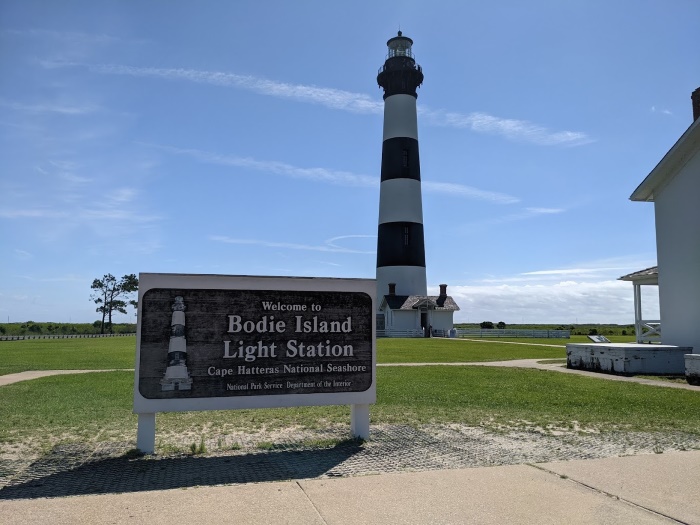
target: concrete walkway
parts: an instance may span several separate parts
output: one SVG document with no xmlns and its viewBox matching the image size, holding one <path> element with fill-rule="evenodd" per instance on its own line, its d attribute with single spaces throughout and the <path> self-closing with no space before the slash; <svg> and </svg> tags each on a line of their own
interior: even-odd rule
<svg viewBox="0 0 700 525">
<path fill-rule="evenodd" d="M 455 362 L 445 363 L 441 362 L 429 363 L 386 363 L 376 364 L 380 367 L 448 366 L 481 366 L 536 369 L 587 376 L 593 378 L 636 383 L 661 387 L 700 391 L 700 386 L 696 386 L 682 383 L 675 383 L 668 381 L 622 376 L 581 370 L 567 369 L 563 364 L 553 363 L 542 363 L 545 359 L 523 359 L 517 360 L 474 362 Z M 54 370 L 30 371 L 0 376 L 0 387 L 18 382 L 56 375 L 119 371 L 133 371 L 133 369 L 105 369 L 101 370 Z"/>
<path fill-rule="evenodd" d="M 99 370 L 52 370 L 30 371 L 4 375 L 0 375 L 0 387 L 18 382 L 56 375 L 76 374 L 101 372 L 124 371 L 134 371 L 134 369 L 101 369 Z"/>
<path fill-rule="evenodd" d="M 649 379 L 637 377 L 630 377 L 604 373 L 572 369 L 567 369 L 565 364 L 543 362 L 549 359 L 529 359 L 498 361 L 470 362 L 432 363 L 402 363 L 378 364 L 377 367 L 390 366 L 479 366 L 491 367 L 524 368 L 544 370 L 585 376 L 598 379 L 638 383 L 653 386 L 671 388 L 700 391 L 700 386 L 696 386 L 685 383 L 676 383 L 668 381 Z"/>
<path fill-rule="evenodd" d="M 182 522 L 204 524 L 225 523 L 248 524 L 419 524 L 475 523 L 484 524 L 666 524 L 673 523 L 700 524 L 700 451 L 693 451 L 591 460 L 376 475 L 335 479 L 302 479 L 276 482 L 197 487 L 184 489 L 31 499 L 0 499 L 0 522 L 17 525 L 51 524 L 169 524 Z"/>
</svg>

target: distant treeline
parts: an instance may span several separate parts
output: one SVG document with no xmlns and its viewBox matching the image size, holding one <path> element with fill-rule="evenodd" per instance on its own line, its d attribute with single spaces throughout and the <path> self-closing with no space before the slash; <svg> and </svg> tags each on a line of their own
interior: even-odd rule
<svg viewBox="0 0 700 525">
<path fill-rule="evenodd" d="M 37 322 L 29 321 L 22 323 L 0 323 L 0 335 L 14 336 L 15 335 L 66 335 L 89 334 L 100 334 L 100 320 L 93 323 L 69 323 Z M 116 323 L 111 326 L 113 334 L 128 333 L 136 333 L 136 323 Z M 110 332 L 108 327 L 105 332 Z"/>
<path fill-rule="evenodd" d="M 623 325 L 613 324 L 512 324 L 507 324 L 503 322 L 495 322 L 485 321 L 481 323 L 461 323 L 455 324 L 455 328 L 474 329 L 507 328 L 512 329 L 545 330 L 569 330 L 572 335 L 634 335 L 635 331 L 634 324 Z"/>
</svg>

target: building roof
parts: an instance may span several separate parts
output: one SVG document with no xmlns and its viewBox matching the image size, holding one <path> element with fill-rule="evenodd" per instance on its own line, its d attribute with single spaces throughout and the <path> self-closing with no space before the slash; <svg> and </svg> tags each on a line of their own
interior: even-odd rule
<svg viewBox="0 0 700 525">
<path fill-rule="evenodd" d="M 621 277 L 617 280 L 636 282 L 642 284 L 658 284 L 658 266 L 654 266 L 649 268 L 628 274 Z M 646 281 L 646 283 L 642 283 L 642 281 Z"/>
<path fill-rule="evenodd" d="M 412 295 L 408 296 L 404 295 L 384 295 L 381 306 L 383 307 L 385 303 L 393 310 L 412 310 L 420 308 L 422 306 L 426 306 L 430 309 L 441 311 L 459 311 L 459 307 L 451 296 L 432 296 Z"/>
<path fill-rule="evenodd" d="M 629 198 L 633 201 L 654 201 L 656 194 L 666 186 L 692 157 L 700 151 L 700 117 L 694 121 L 646 178 L 642 182 L 635 190 Z"/>
</svg>

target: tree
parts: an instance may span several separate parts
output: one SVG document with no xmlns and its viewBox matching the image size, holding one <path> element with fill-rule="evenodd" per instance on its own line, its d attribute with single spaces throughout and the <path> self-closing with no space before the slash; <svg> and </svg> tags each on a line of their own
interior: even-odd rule
<svg viewBox="0 0 700 525">
<path fill-rule="evenodd" d="M 496 325 L 498 329 L 505 329 L 506 327 L 506 323 L 502 321 L 498 322 L 497 325 Z"/>
<path fill-rule="evenodd" d="M 124 275 L 121 279 L 117 280 L 112 274 L 106 274 L 100 279 L 94 279 L 90 289 L 94 290 L 90 297 L 97 305 L 96 311 L 101 314 L 100 329 L 100 333 L 104 334 L 105 322 L 106 317 L 110 333 L 112 333 L 112 315 L 114 311 L 126 314 L 126 309 L 129 304 L 135 307 L 137 306 L 137 301 L 130 299 L 130 294 L 138 291 L 138 279 L 135 274 Z"/>
<path fill-rule="evenodd" d="M 494 327 L 494 326 L 493 322 L 487 321 L 483 321 L 485 322 L 480 323 L 480 328 L 485 329 L 493 329 Z"/>
</svg>

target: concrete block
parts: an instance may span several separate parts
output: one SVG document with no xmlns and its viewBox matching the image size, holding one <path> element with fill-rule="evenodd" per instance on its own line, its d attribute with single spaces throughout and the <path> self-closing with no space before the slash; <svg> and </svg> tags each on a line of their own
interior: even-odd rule
<svg viewBox="0 0 700 525">
<path fill-rule="evenodd" d="M 700 385 L 700 354 L 685 354 L 685 369 L 686 379 L 689 384 L 694 385 Z"/>
<path fill-rule="evenodd" d="M 626 375 L 641 374 L 683 375 L 686 369 L 685 355 L 692 351 L 692 347 L 681 347 L 670 345 L 626 343 L 594 343 L 592 344 L 566 344 L 567 368 Z"/>
</svg>

